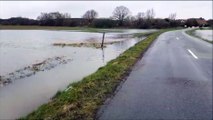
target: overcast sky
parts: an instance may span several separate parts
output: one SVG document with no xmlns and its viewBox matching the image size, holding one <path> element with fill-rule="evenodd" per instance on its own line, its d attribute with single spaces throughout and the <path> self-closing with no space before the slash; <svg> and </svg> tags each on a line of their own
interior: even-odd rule
<svg viewBox="0 0 213 120">
<path fill-rule="evenodd" d="M 97 11 L 99 15 L 99 17 L 108 17 L 112 16 L 112 13 L 115 7 L 118 6 L 122 5 L 128 7 L 133 15 L 135 15 L 139 12 L 144 12 L 148 9 L 154 8 L 156 15 L 157 18 L 164 18 L 168 17 L 170 13 L 177 13 L 177 18 L 183 18 L 183 19 L 195 17 L 198 18 L 198 17 L 202 17 L 206 19 L 212 19 L 212 1 L 85 1 L 31 1 L 0 1 L 0 18 L 20 17 L 26 17 L 36 19 L 38 15 L 42 12 L 56 12 L 54 11 L 65 12 L 70 13 L 72 18 L 80 17 L 84 14 L 86 10 L 93 9 Z"/>
</svg>

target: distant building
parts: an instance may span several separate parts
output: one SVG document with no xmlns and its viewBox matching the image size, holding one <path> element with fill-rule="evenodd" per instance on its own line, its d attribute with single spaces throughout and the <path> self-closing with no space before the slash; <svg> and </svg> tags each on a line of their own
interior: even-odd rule
<svg viewBox="0 0 213 120">
<path fill-rule="evenodd" d="M 191 19 L 187 19 L 185 23 L 186 26 L 189 27 L 203 27 L 208 25 L 207 21 L 203 18 L 189 18 Z"/>
<path fill-rule="evenodd" d="M 202 19 L 196 19 L 196 20 L 198 24 L 198 26 L 203 27 L 208 25 L 206 24 L 208 24 L 206 20 Z"/>
<path fill-rule="evenodd" d="M 203 27 L 208 25 L 206 24 L 208 24 L 206 20 L 202 18 L 198 18 L 200 19 L 196 19 L 196 21 L 198 24 L 198 26 Z"/>
<path fill-rule="evenodd" d="M 186 21 L 186 19 L 178 19 L 181 23 L 185 23 Z"/>
<path fill-rule="evenodd" d="M 180 24 L 180 26 L 185 27 L 187 26 L 185 24 L 187 20 L 185 19 L 177 19 L 176 22 L 177 20 Z"/>
</svg>

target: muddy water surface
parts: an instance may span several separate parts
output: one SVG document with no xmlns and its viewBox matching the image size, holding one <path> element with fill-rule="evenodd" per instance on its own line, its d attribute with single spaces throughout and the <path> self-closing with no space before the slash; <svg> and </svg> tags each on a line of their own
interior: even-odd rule
<svg viewBox="0 0 213 120">
<path fill-rule="evenodd" d="M 119 37 L 119 35 L 132 33 L 132 31 L 124 31 L 124 33 L 107 33 L 105 39 L 106 41 L 115 40 L 121 40 L 120 42 L 108 45 L 103 50 L 99 49 L 84 47 L 63 47 L 53 46 L 52 43 L 57 42 L 63 41 L 82 42 L 93 40 L 101 40 L 102 34 L 100 33 L 73 32 L 67 31 L 55 31 L 33 30 L 0 30 L 0 75 L 4 76 L 19 69 L 38 63 L 42 63 L 42 61 L 51 60 L 55 57 L 62 56 L 66 58 L 71 60 L 65 64 L 60 64 L 56 66 L 55 64 L 54 68 L 40 71 L 38 71 L 33 75 L 15 80 L 8 84 L 0 87 L 0 119 L 12 119 L 21 117 L 26 115 L 34 110 L 41 105 L 49 101 L 52 96 L 59 90 L 64 90 L 66 86 L 75 81 L 79 81 L 84 77 L 96 71 L 100 67 L 105 65 L 109 61 L 115 58 L 127 49 L 135 44 L 143 38 Z M 148 32 L 150 31 L 141 30 L 137 32 Z"/>
<path fill-rule="evenodd" d="M 195 34 L 200 37 L 209 41 L 213 41 L 213 30 L 197 30 L 196 29 Z"/>
</svg>

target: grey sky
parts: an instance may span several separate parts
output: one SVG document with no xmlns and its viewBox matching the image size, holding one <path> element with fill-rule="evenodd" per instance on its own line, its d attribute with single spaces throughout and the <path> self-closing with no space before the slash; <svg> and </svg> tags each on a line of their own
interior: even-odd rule
<svg viewBox="0 0 213 120">
<path fill-rule="evenodd" d="M 169 17 L 167 16 L 171 13 L 177 12 L 177 18 L 182 18 L 203 17 L 206 19 L 212 19 L 212 1 L 0 1 L 0 18 L 5 18 L 16 17 L 18 16 L 31 18 L 35 19 L 42 12 L 53 12 L 57 11 L 62 12 L 66 12 L 70 13 L 72 18 L 79 17 L 80 17 L 84 14 L 86 10 L 93 9 L 94 9 L 99 13 L 99 17 L 107 17 L 111 16 L 114 9 L 117 6 L 123 5 L 129 8 L 132 13 L 132 15 L 136 15 L 139 12 L 144 12 L 148 9 L 154 8 L 156 15 L 156 17 L 161 18 Z"/>
</svg>

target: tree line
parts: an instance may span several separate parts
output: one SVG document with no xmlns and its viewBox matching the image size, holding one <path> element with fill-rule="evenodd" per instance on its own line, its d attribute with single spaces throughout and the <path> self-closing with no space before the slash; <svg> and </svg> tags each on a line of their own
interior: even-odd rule
<svg viewBox="0 0 213 120">
<path fill-rule="evenodd" d="M 113 28 L 117 27 L 134 28 L 148 29 L 151 28 L 163 28 L 178 27 L 186 25 L 189 26 L 198 26 L 198 23 L 196 23 L 196 19 L 189 19 L 186 21 L 177 20 L 176 17 L 176 13 L 171 13 L 168 17 L 168 18 L 161 19 L 163 18 L 155 18 L 156 13 L 155 13 L 154 9 L 150 9 L 144 12 L 138 12 L 137 16 L 132 16 L 130 11 L 127 7 L 123 6 L 119 6 L 114 9 L 110 18 L 98 18 L 98 12 L 92 9 L 85 12 L 82 16 L 82 18 L 71 18 L 71 15 L 68 13 L 53 12 L 47 13 L 42 13 L 38 16 L 36 20 L 27 18 L 18 17 L 7 19 L 0 19 L 0 24 L 3 25 L 30 25 L 51 26 L 69 26 L 73 27 L 80 26 L 85 26 L 99 28 Z M 212 26 L 212 20 L 210 20 L 208 24 Z"/>
</svg>

